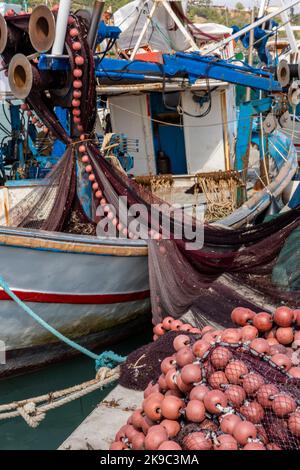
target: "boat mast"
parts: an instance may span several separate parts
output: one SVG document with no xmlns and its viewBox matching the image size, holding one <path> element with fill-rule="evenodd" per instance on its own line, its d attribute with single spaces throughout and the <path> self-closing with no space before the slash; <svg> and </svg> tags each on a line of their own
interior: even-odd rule
<svg viewBox="0 0 300 470">
<path fill-rule="evenodd" d="M 224 47 L 233 40 L 235 40 L 259 26 L 264 23 L 290 9 L 299 4 L 300 0 L 295 0 L 288 5 L 284 5 L 276 11 L 264 16 L 253 23 L 243 28 L 234 34 L 216 44 L 209 48 L 204 54 L 209 56 L 213 52 L 220 48 Z"/>
</svg>

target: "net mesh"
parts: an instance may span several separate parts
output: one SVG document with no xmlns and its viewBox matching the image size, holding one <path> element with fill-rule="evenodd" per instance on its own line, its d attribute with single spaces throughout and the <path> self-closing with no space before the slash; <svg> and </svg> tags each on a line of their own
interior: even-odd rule
<svg viewBox="0 0 300 470">
<path fill-rule="evenodd" d="M 174 351 L 173 344 L 174 338 L 181 333 L 175 332 L 170 332 L 165 336 L 160 338 L 155 342 L 145 345 L 128 355 L 126 361 L 121 366 L 121 373 L 119 381 L 120 385 L 130 389 L 142 391 L 146 388 L 149 382 L 155 383 L 158 379 L 161 373 L 160 367 L 162 358 L 172 355 Z"/>
<path fill-rule="evenodd" d="M 121 370 L 122 385 L 139 390 L 136 383 L 144 385 L 144 399 L 140 407 L 117 434 L 111 449 L 186 450 L 300 450 L 300 389 L 298 348 L 291 354 L 290 348 L 278 344 L 272 348 L 263 337 L 250 341 L 225 342 L 225 338 L 233 334 L 242 334 L 242 328 L 219 330 L 207 327 L 195 335 L 189 331 L 169 331 L 152 343 L 130 355 Z M 268 352 L 258 352 L 262 342 L 267 346 Z M 174 320 L 169 317 L 169 326 L 175 326 Z M 133 367 L 140 361 L 142 365 L 141 369 Z M 144 375 L 151 380 L 147 387 Z M 160 360 L 156 361 L 156 354 L 160 350 Z M 175 323 L 182 328 L 191 325 Z M 143 364 L 149 364 L 149 374 Z M 152 433 L 157 434 L 154 439 Z"/>
<path fill-rule="evenodd" d="M 224 369 L 221 365 L 229 352 L 231 358 L 229 364 L 225 369 L 225 378 L 227 375 L 227 383 L 218 385 L 218 388 L 225 391 L 230 409 L 235 411 L 244 419 L 258 426 L 258 435 L 265 444 L 272 443 L 284 450 L 300 450 L 300 440 L 298 436 L 290 431 L 289 418 L 295 411 L 300 402 L 300 379 L 289 377 L 287 373 L 273 363 L 271 359 L 262 354 L 258 356 L 246 346 L 234 347 L 227 345 L 215 346 L 210 351 L 203 366 L 203 375 L 207 377 L 207 381 L 215 387 L 223 379 L 216 378 L 216 372 Z M 247 390 L 246 396 L 243 401 L 244 392 L 235 386 L 243 386 L 244 391 Z"/>
<path fill-rule="evenodd" d="M 177 317 L 189 310 L 193 313 L 196 322 L 216 321 L 225 326 L 234 305 L 248 305 L 256 312 L 262 304 L 271 305 L 283 301 L 293 307 L 300 303 L 300 291 L 290 292 L 273 287 L 271 276 L 273 267 L 288 235 L 300 225 L 299 209 L 292 210 L 268 222 L 252 227 L 230 230 L 208 224 L 204 224 L 204 247 L 196 250 L 186 250 L 186 243 L 194 242 L 184 236 L 182 217 L 168 205 L 164 203 L 147 188 L 130 178 L 113 166 L 100 153 L 95 140 L 94 129 L 96 114 L 96 93 L 93 55 L 87 44 L 87 31 L 84 20 L 72 14 L 74 22 L 69 29 L 75 25 L 79 32 L 80 52 L 84 59 L 80 105 L 81 121 L 83 128 L 82 134 L 69 136 L 58 120 L 47 87 L 47 81 L 35 64 L 31 64 L 35 76 L 39 76 L 38 86 L 34 87 L 26 101 L 56 138 L 67 144 L 67 150 L 48 178 L 12 209 L 9 215 L 10 226 L 36 228 L 53 231 L 81 231 L 94 234 L 95 224 L 87 219 L 82 210 L 77 196 L 75 163 L 79 156 L 80 143 L 84 142 L 91 172 L 95 182 L 103 197 L 100 203 L 109 203 L 115 208 L 117 220 L 124 226 L 130 207 L 138 203 L 146 207 L 146 214 L 139 216 L 139 223 L 152 238 L 148 240 L 149 254 L 149 268 L 153 321 L 157 324 L 167 313 Z M 9 21 L 9 27 L 21 30 L 23 35 L 28 33 L 28 20 L 24 17 L 22 21 L 13 16 Z M 70 59 L 72 73 L 75 67 L 76 52 L 72 48 L 72 37 L 67 33 L 65 47 Z M 167 220 L 170 231 L 170 240 L 161 239 L 163 215 Z M 8 64 L 15 52 L 15 46 L 4 50 L 4 60 Z M 119 207 L 119 196 L 127 196 L 127 204 Z M 193 229 L 196 225 L 196 218 L 185 216 Z M 28 42 L 23 41 L 23 53 L 29 53 Z M 177 232 L 183 233 L 181 240 L 174 237 Z M 96 190 L 93 199 L 99 204 Z M 16 33 L 16 45 L 21 41 Z"/>
</svg>

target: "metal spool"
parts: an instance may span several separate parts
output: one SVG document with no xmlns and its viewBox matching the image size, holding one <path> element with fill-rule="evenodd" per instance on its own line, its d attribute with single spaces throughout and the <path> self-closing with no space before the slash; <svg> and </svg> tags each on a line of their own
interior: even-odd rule
<svg viewBox="0 0 300 470">
<path fill-rule="evenodd" d="M 288 93 L 288 99 L 289 103 L 292 107 L 296 107 L 300 102 L 300 82 L 297 80 L 293 82 L 289 88 Z"/>
<path fill-rule="evenodd" d="M 0 53 L 1 55 L 4 51 L 6 47 L 8 38 L 8 30 L 6 21 L 3 16 L 4 15 L 0 14 Z"/>
<path fill-rule="evenodd" d="M 288 128 L 290 126 L 291 122 L 291 120 L 290 115 L 288 111 L 286 111 L 280 116 L 279 120 L 280 126 L 284 128 Z"/>
<path fill-rule="evenodd" d="M 263 127 L 265 134 L 269 134 L 275 130 L 277 126 L 277 120 L 273 114 L 271 113 L 269 113 L 264 120 L 263 125 Z"/>
<path fill-rule="evenodd" d="M 55 19 L 53 14 L 48 7 L 42 5 L 38 5 L 33 11 L 30 17 L 29 24 L 29 35 L 31 43 L 34 49 L 38 52 L 44 52 L 48 51 L 52 47 L 55 37 Z"/>
<path fill-rule="evenodd" d="M 29 94 L 32 88 L 33 84 L 33 72 L 32 67 L 30 63 L 26 57 L 22 54 L 16 54 L 10 62 L 8 72 L 8 77 L 10 88 L 15 97 L 21 99 L 25 99 Z"/>
<path fill-rule="evenodd" d="M 289 84 L 290 80 L 290 75 L 289 71 L 288 62 L 284 59 L 280 61 L 280 62 L 277 69 L 277 76 L 278 80 L 282 87 L 286 87 Z"/>
<path fill-rule="evenodd" d="M 277 68 L 277 78 L 279 82 L 283 88 L 287 87 L 294 78 L 300 78 L 300 64 L 290 64 L 284 59 L 282 60 L 281 60 Z"/>
<path fill-rule="evenodd" d="M 8 71 L 8 79 L 11 90 L 15 97 L 19 99 L 25 99 L 30 93 L 33 87 L 36 90 L 41 90 L 62 89 L 65 87 L 66 75 L 64 72 L 58 73 L 54 75 L 48 71 L 40 71 L 34 65 L 33 67 L 25 55 L 21 54 L 17 54 L 10 60 Z M 67 93 L 68 89 L 64 92 Z"/>
</svg>

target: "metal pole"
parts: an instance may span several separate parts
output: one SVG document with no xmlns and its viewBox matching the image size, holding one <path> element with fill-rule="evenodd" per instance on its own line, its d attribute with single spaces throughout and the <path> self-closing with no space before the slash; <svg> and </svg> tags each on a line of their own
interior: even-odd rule
<svg viewBox="0 0 300 470">
<path fill-rule="evenodd" d="M 294 35 L 289 19 L 287 12 L 282 12 L 281 17 L 284 24 L 285 30 L 289 41 L 290 47 L 292 53 L 297 53 L 298 49 L 297 42 Z M 284 0 L 281 0 L 281 1 L 282 6 L 286 5 L 285 4 Z"/>
<path fill-rule="evenodd" d="M 248 65 L 252 66 L 253 64 L 253 50 L 254 36 L 254 32 L 253 28 L 250 32 L 249 42 L 248 57 Z M 249 101 L 251 97 L 251 88 L 249 87 L 247 87 L 246 92 L 246 101 Z M 254 8 L 252 8 L 251 15 L 251 25 L 254 21 L 255 13 Z"/>
<path fill-rule="evenodd" d="M 56 23 L 56 30 L 54 43 L 52 49 L 52 55 L 59 56 L 63 54 L 65 39 L 67 27 L 69 13 L 70 13 L 71 4 L 71 0 L 60 0 L 59 8 Z"/>
<path fill-rule="evenodd" d="M 265 13 L 266 8 L 268 0 L 261 0 L 260 6 L 259 9 L 258 16 L 259 18 L 263 16 Z"/>
<path fill-rule="evenodd" d="M 195 42 L 192 37 L 188 32 L 186 28 L 185 28 L 176 14 L 172 9 L 168 1 L 166 0 L 160 0 L 167 11 L 178 27 L 182 33 L 190 43 L 193 50 L 195 51 L 199 51 L 199 48 Z"/>
<path fill-rule="evenodd" d="M 157 5 L 157 4 L 156 0 L 154 0 L 151 10 L 144 25 L 136 43 L 136 44 L 130 57 L 131 62 L 133 60 L 134 60 L 136 54 L 140 46 L 147 29 L 151 21 L 153 15 L 156 9 Z"/>
<path fill-rule="evenodd" d="M 224 142 L 224 155 L 225 167 L 225 171 L 229 171 L 231 169 L 230 160 L 230 151 L 228 133 L 228 124 L 227 111 L 227 107 L 226 90 L 224 89 L 220 91 L 221 107 L 222 119 L 222 123 Z"/>
<path fill-rule="evenodd" d="M 96 0 L 94 3 L 91 21 L 87 37 L 87 41 L 91 49 L 94 51 L 96 43 L 98 31 L 99 23 L 100 23 L 103 11 L 104 10 L 105 0 Z"/>
<path fill-rule="evenodd" d="M 269 0 L 261 0 L 261 1 L 258 14 L 258 18 L 260 18 L 264 16 L 267 10 L 266 10 L 269 3 Z M 265 29 L 265 24 L 262 24 L 262 29 Z"/>
<path fill-rule="evenodd" d="M 299 4 L 300 0 L 295 0 L 292 2 L 287 6 L 284 6 L 273 12 L 259 19 L 251 25 L 249 25 L 227 38 L 214 45 L 205 52 L 204 55 L 208 55 L 212 53 L 214 51 L 220 48 L 225 46 L 233 40 L 237 39 L 241 36 L 250 31 L 256 27 L 259 26 L 269 20 L 279 15 L 283 12 Z"/>
</svg>

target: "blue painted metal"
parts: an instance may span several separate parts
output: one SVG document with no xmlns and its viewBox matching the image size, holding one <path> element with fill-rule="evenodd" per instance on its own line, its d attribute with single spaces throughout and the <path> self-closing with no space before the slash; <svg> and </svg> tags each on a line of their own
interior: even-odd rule
<svg viewBox="0 0 300 470">
<path fill-rule="evenodd" d="M 129 79 L 147 79 L 147 75 L 157 75 L 161 77 L 171 78 L 176 76 L 181 77 L 187 77 L 191 85 L 198 79 L 204 77 L 215 79 L 235 84 L 247 86 L 266 91 L 280 91 L 282 86 L 273 78 L 272 74 L 261 70 L 246 66 L 237 65 L 217 58 L 213 56 L 201 56 L 197 53 L 177 53 L 172 55 L 168 54 L 163 54 L 164 64 L 151 63 L 139 61 L 130 61 L 106 58 L 101 61 L 96 61 L 96 73 L 99 76 L 108 76 L 113 73 L 119 75 L 120 79 L 124 78 Z"/>
<path fill-rule="evenodd" d="M 59 121 L 68 134 L 70 134 L 69 113 L 70 112 L 66 109 L 61 107 L 56 107 L 55 109 L 55 113 Z M 66 149 L 66 145 L 61 141 L 57 139 L 56 139 L 53 146 L 52 156 L 57 157 L 61 157 Z"/>
<path fill-rule="evenodd" d="M 270 20 L 266 25 L 255 27 L 253 31 L 254 37 L 254 47 L 257 51 L 259 57 L 261 61 L 270 66 L 273 62 L 272 56 L 266 46 L 268 41 L 276 32 L 271 30 L 277 27 L 278 23 L 274 20 Z M 250 31 L 239 38 L 246 49 L 250 48 L 249 47 L 250 41 Z M 233 33 L 239 32 L 240 28 L 234 25 L 233 27 L 232 25 Z M 243 28 L 247 26 L 246 24 Z"/>
<path fill-rule="evenodd" d="M 28 122 L 26 144 L 27 152 L 24 156 L 24 136 L 23 127 L 25 124 L 22 119 L 22 114 L 20 110 L 20 105 L 15 105 L 11 103 L 9 107 L 10 121 L 10 125 L 11 129 L 10 134 L 2 144 L 0 148 L 0 169 L 2 174 L 5 175 L 5 166 L 7 167 L 7 171 L 11 171 L 11 165 L 23 168 L 27 167 L 28 175 L 27 181 L 30 180 L 44 178 L 62 155 L 65 149 L 65 144 L 57 140 L 55 141 L 51 155 L 41 155 L 36 145 L 36 141 L 38 133 L 35 125 Z M 57 117 L 63 125 L 65 129 L 69 132 L 69 110 L 61 108 L 56 108 L 56 113 Z M 19 181 L 22 177 L 17 168 L 13 178 Z"/>
<path fill-rule="evenodd" d="M 178 52 L 175 54 L 163 54 L 164 64 L 134 60 L 130 61 L 121 59 L 105 58 L 95 58 L 96 76 L 101 77 L 107 77 L 131 80 L 146 80 L 157 76 L 157 79 L 179 77 L 186 77 L 192 85 L 197 79 L 206 77 L 270 92 L 275 91 L 281 91 L 281 86 L 273 77 L 271 73 L 244 65 L 240 66 L 218 58 L 214 56 L 202 56 L 198 53 L 184 53 Z M 43 70 L 66 70 L 69 66 L 69 59 L 64 57 L 54 59 L 46 55 L 42 54 L 39 61 L 39 68 Z"/>
<path fill-rule="evenodd" d="M 290 201 L 289 200 L 288 206 L 292 209 L 294 209 L 300 206 L 300 184 L 299 184 Z"/>
<path fill-rule="evenodd" d="M 286 135 L 282 132 L 275 131 L 269 135 L 269 142 L 268 151 L 270 155 L 275 162 L 278 169 L 279 169 L 284 165 L 285 161 L 288 157 L 290 150 L 290 146 L 293 145 L 291 137 Z"/>
<path fill-rule="evenodd" d="M 272 101 L 272 97 L 268 97 L 259 100 L 255 100 L 244 103 L 240 105 L 239 112 L 238 127 L 237 131 L 236 152 L 235 169 L 239 171 L 243 171 L 248 165 L 248 160 L 251 138 L 252 140 L 252 125 L 253 117 L 258 115 L 258 114 L 266 112 L 271 109 Z M 260 145 L 260 142 L 257 143 Z"/>
<path fill-rule="evenodd" d="M 69 59 L 66 55 L 66 57 L 54 57 L 50 55 L 45 54 L 41 54 L 39 58 L 38 67 L 41 70 L 65 71 L 66 71 L 70 70 L 70 66 Z"/>
<path fill-rule="evenodd" d="M 297 187 L 288 204 L 289 207 L 293 209 L 299 207 L 300 205 L 300 172 L 298 171 L 293 178 L 292 182 L 293 181 L 299 181 L 299 183 Z"/>
<path fill-rule="evenodd" d="M 23 166 L 25 162 L 24 159 L 23 145 L 23 141 L 20 136 L 21 128 L 20 107 L 19 105 L 15 105 L 11 104 L 9 107 L 11 122 L 11 127 L 12 141 L 13 139 L 15 145 L 17 145 L 18 149 L 18 158 L 21 166 Z"/>
<path fill-rule="evenodd" d="M 103 40 L 108 39 L 118 39 L 122 30 L 119 27 L 111 25 L 107 25 L 103 20 L 99 24 L 97 40 L 97 43 L 100 44 Z"/>
</svg>

